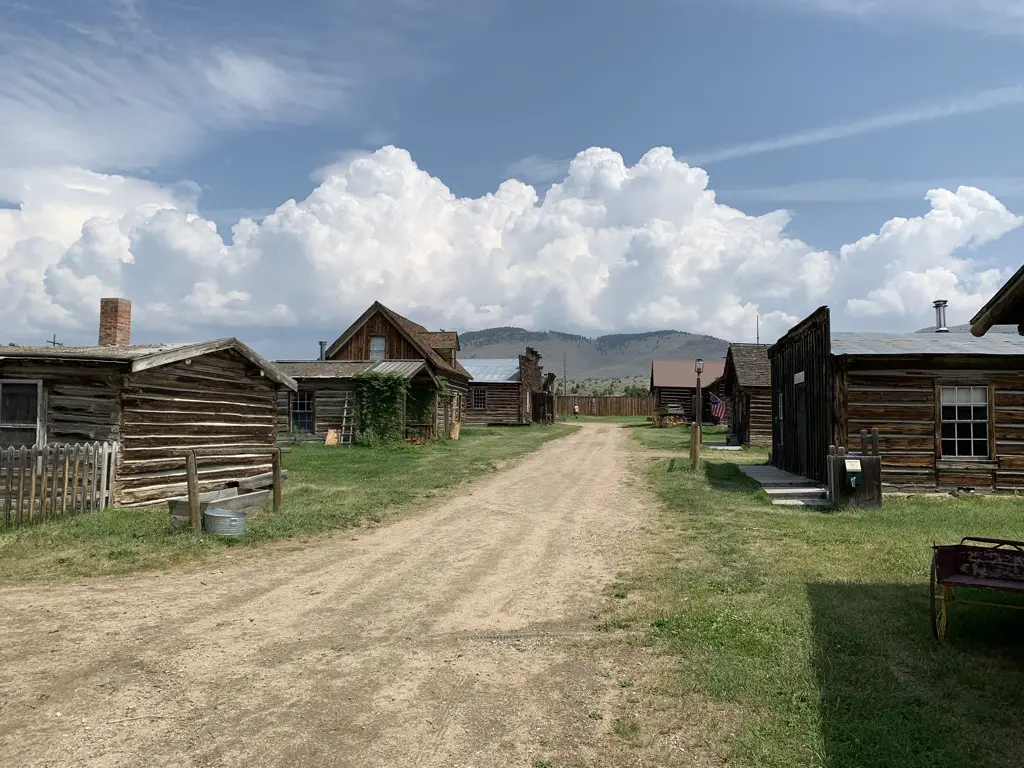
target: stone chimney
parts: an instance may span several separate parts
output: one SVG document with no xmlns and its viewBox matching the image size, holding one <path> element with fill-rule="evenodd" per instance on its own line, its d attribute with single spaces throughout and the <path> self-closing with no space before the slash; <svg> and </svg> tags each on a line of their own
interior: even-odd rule
<svg viewBox="0 0 1024 768">
<path fill-rule="evenodd" d="M 948 300 L 935 300 L 933 304 L 936 316 L 936 324 L 935 333 L 950 333 L 946 323 L 946 308 L 948 304 Z"/>
<path fill-rule="evenodd" d="M 100 302 L 99 346 L 124 346 L 130 344 L 131 318 L 131 301 L 124 298 L 102 298 Z"/>
</svg>

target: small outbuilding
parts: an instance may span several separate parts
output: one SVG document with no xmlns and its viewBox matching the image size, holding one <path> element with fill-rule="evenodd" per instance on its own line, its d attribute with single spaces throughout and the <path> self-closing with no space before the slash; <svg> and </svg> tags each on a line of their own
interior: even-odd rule
<svg viewBox="0 0 1024 768">
<path fill-rule="evenodd" d="M 198 468 L 200 491 L 218 490 L 271 470 L 270 450 L 276 445 L 275 408 L 279 391 L 293 391 L 297 383 L 234 337 L 199 343 L 130 345 L 131 305 L 127 298 L 101 300 L 99 344 L 93 347 L 43 347 L 11 345 L 0 347 L 0 447 L 108 442 L 115 458 L 104 487 L 113 489 L 105 505 L 136 506 L 161 502 L 187 493 L 184 454 L 191 449 L 220 449 L 221 456 L 201 459 Z"/>
<path fill-rule="evenodd" d="M 771 445 L 772 433 L 771 367 L 769 362 L 767 345 L 735 343 L 730 345 L 726 359 L 722 388 L 729 405 L 728 410 L 729 437 L 738 444 Z"/>
<path fill-rule="evenodd" d="M 945 302 L 939 302 L 937 332 L 896 335 L 881 333 L 836 333 L 831 330 L 829 307 L 822 307 L 794 327 L 769 349 L 773 398 L 772 464 L 780 469 L 822 482 L 827 482 L 826 456 L 831 445 L 861 450 L 860 432 L 878 428 L 883 485 L 894 490 L 1024 490 L 1024 339 L 1010 334 L 995 334 L 982 338 L 945 332 Z"/>
<path fill-rule="evenodd" d="M 463 359 L 462 364 L 471 376 L 466 414 L 466 423 L 472 425 L 526 425 L 534 420 L 534 398 L 543 394 L 544 382 L 540 362 L 541 357 L 535 349 L 527 348 L 524 354 L 508 359 Z"/>
<path fill-rule="evenodd" d="M 660 417 L 672 419 L 688 423 L 694 421 L 694 406 L 697 390 L 696 360 L 653 360 L 652 365 L 650 390 L 654 400 L 655 413 Z M 702 423 L 710 424 L 717 420 L 712 411 L 711 394 L 721 397 L 721 381 L 725 368 L 725 361 L 704 361 L 701 377 L 703 408 Z"/>
</svg>

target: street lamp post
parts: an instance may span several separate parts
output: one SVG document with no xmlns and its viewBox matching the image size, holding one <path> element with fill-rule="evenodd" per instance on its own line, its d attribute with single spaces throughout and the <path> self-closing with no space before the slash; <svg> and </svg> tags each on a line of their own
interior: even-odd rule
<svg viewBox="0 0 1024 768">
<path fill-rule="evenodd" d="M 702 399 L 701 376 L 703 372 L 704 364 L 703 359 L 698 358 L 695 362 L 695 371 L 697 375 L 696 382 L 696 393 L 697 395 L 695 408 L 696 412 L 696 422 L 698 427 L 702 426 Z"/>
</svg>

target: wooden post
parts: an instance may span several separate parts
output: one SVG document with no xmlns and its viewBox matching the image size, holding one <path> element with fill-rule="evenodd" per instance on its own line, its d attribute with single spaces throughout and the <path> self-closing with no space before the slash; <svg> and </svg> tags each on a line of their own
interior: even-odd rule
<svg viewBox="0 0 1024 768">
<path fill-rule="evenodd" d="M 18 503 L 16 512 L 17 518 L 17 522 L 19 525 L 23 522 L 24 516 L 23 506 L 24 502 L 25 480 L 25 474 L 28 460 L 26 448 L 22 446 L 19 451 L 19 463 L 20 461 L 19 474 Z"/>
<path fill-rule="evenodd" d="M 73 449 L 74 457 L 73 473 L 71 486 L 72 500 L 71 498 L 73 511 L 77 511 L 80 509 L 78 499 L 78 492 L 83 449 L 81 445 L 76 444 Z"/>
<path fill-rule="evenodd" d="M 14 448 L 10 447 L 5 453 L 6 457 L 6 473 L 4 515 L 6 527 L 10 527 L 12 523 L 11 510 L 14 493 L 14 476 L 13 471 L 16 460 L 16 453 Z"/>
<path fill-rule="evenodd" d="M 61 509 L 61 517 L 67 516 L 69 480 L 70 456 L 68 452 L 75 449 L 71 446 L 67 446 L 64 451 L 63 474 L 63 487 Z"/>
<path fill-rule="evenodd" d="M 697 422 L 691 423 L 691 466 L 694 471 L 699 471 L 700 458 L 701 430 L 700 426 Z"/>
<path fill-rule="evenodd" d="M 186 468 L 190 524 L 194 532 L 198 533 L 202 533 L 202 523 L 199 492 L 199 487 L 196 458 L 194 451 L 189 451 L 186 455 Z"/>
<path fill-rule="evenodd" d="M 281 453 L 280 449 L 276 449 L 272 455 L 273 491 L 273 509 L 275 513 L 280 513 L 283 508 L 283 485 L 281 459 Z"/>
<path fill-rule="evenodd" d="M 869 452 L 868 431 L 865 428 L 860 430 L 861 446 L 861 454 L 867 455 Z"/>
<path fill-rule="evenodd" d="M 45 521 L 47 516 L 47 476 L 49 472 L 50 457 L 51 451 L 48 446 L 43 446 L 40 451 L 41 457 L 40 462 L 40 491 L 39 514 L 41 520 Z"/>
<path fill-rule="evenodd" d="M 107 473 L 110 457 L 110 443 L 104 442 L 102 447 L 102 451 L 100 461 L 100 481 L 99 485 L 100 505 L 100 509 L 107 509 L 109 506 L 107 496 L 107 481 L 108 477 Z"/>
<path fill-rule="evenodd" d="M 872 455 L 877 456 L 879 455 L 879 447 L 878 443 L 879 439 L 879 431 L 877 427 L 873 427 L 871 431 L 871 451 Z"/>
<path fill-rule="evenodd" d="M 38 453 L 37 447 L 33 447 L 30 451 L 30 484 L 28 500 L 28 521 L 31 522 L 34 520 L 34 512 L 36 489 L 36 472 Z"/>
</svg>

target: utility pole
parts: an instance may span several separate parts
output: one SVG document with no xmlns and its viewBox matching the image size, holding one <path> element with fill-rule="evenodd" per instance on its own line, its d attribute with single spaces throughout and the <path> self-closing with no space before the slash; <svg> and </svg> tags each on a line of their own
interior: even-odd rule
<svg viewBox="0 0 1024 768">
<path fill-rule="evenodd" d="M 756 316 L 756 320 L 757 324 L 756 329 L 756 342 L 759 346 L 759 313 L 757 313 Z"/>
<path fill-rule="evenodd" d="M 568 395 L 567 386 L 567 353 L 563 353 L 563 395 Z"/>
<path fill-rule="evenodd" d="M 57 340 L 55 333 L 52 340 L 47 340 L 47 344 L 51 345 L 53 347 L 62 347 L 65 345 Z"/>
</svg>

